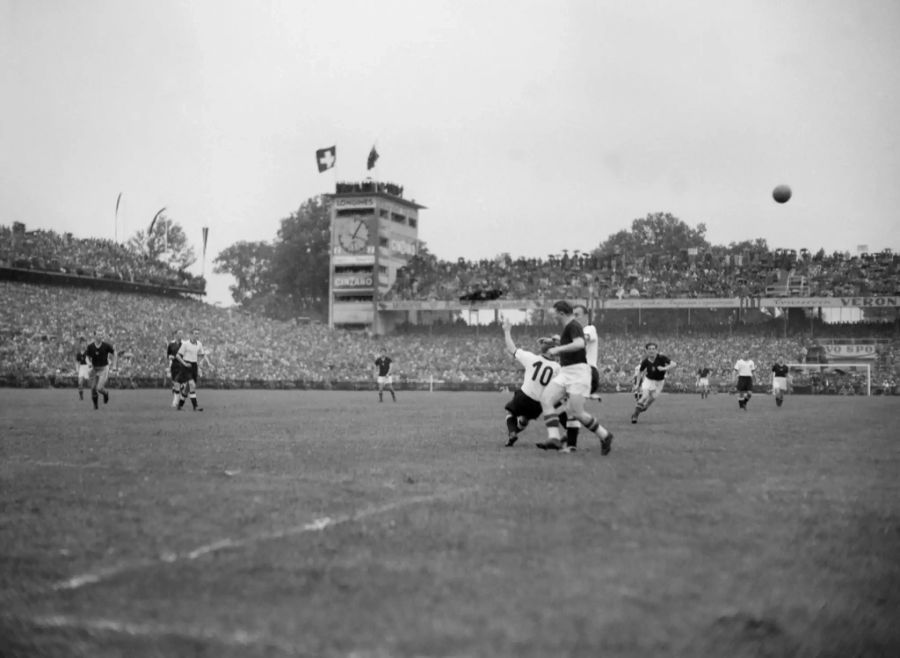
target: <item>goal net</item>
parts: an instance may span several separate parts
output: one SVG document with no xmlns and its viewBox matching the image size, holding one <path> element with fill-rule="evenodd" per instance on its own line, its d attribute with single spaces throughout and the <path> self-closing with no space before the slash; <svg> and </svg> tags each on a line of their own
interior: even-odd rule
<svg viewBox="0 0 900 658">
<path fill-rule="evenodd" d="M 818 395 L 871 395 L 872 389 L 872 363 L 840 363 L 825 364 L 814 363 L 798 364 L 787 364 L 789 368 L 789 380 L 793 392 Z"/>
</svg>

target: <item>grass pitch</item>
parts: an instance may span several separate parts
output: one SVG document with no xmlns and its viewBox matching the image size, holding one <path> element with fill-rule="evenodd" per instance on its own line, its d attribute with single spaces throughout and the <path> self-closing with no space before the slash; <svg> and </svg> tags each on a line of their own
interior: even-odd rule
<svg viewBox="0 0 900 658">
<path fill-rule="evenodd" d="M 382 658 L 397 656 L 892 656 L 900 654 L 900 451 L 898 398 L 788 397 L 783 409 L 758 394 L 744 413 L 731 396 L 666 395 L 632 426 L 630 395 L 614 395 L 588 407 L 617 435 L 611 456 L 601 458 L 598 441 L 583 431 L 577 454 L 543 453 L 533 445 L 545 436 L 541 426 L 530 427 L 515 448 L 505 448 L 504 393 L 398 393 L 399 402 L 378 404 L 376 393 L 200 391 L 205 412 L 173 411 L 163 390 L 113 391 L 110 403 L 95 411 L 72 390 L 0 390 L 0 656 L 195 656 L 226 657 L 287 656 Z"/>
</svg>

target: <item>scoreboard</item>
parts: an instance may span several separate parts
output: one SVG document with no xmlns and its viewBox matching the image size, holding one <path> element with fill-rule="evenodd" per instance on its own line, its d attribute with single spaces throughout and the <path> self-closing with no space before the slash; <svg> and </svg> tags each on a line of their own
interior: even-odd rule
<svg viewBox="0 0 900 658">
<path fill-rule="evenodd" d="M 331 196 L 331 248 L 329 288 L 329 326 L 360 328 L 381 332 L 376 305 L 380 296 L 385 294 L 394 283 L 397 273 L 418 251 L 418 229 L 419 211 L 425 207 L 402 197 L 402 189 L 394 185 L 367 181 L 363 183 L 339 183 L 335 194 Z"/>
</svg>

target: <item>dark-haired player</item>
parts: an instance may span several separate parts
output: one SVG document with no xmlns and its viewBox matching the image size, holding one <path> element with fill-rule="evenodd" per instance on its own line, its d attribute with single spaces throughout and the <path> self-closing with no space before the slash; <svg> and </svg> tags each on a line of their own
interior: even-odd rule
<svg viewBox="0 0 900 658">
<path fill-rule="evenodd" d="M 778 356 L 772 367 L 772 387 L 777 407 L 782 406 L 784 394 L 789 390 L 789 367 L 785 364 L 785 360 L 783 356 Z"/>
<path fill-rule="evenodd" d="M 568 414 L 580 422 L 587 429 L 597 435 L 601 443 L 601 455 L 608 455 L 611 450 L 613 434 L 600 425 L 599 421 L 584 409 L 585 399 L 591 392 L 591 371 L 587 362 L 584 333 L 582 326 L 575 318 L 572 305 L 565 301 L 557 301 L 553 306 L 556 317 L 563 325 L 559 346 L 551 347 L 547 352 L 547 356 L 558 356 L 560 360 L 560 371 L 546 387 L 541 397 L 542 410 L 548 433 L 548 440 L 537 444 L 539 448 L 546 450 L 563 450 L 560 433 L 560 413 L 558 405 L 568 395 Z M 572 450 L 566 446 L 566 453 Z"/>
<path fill-rule="evenodd" d="M 101 328 L 96 328 L 94 341 L 87 346 L 85 354 L 91 366 L 90 371 L 91 395 L 94 408 L 98 409 L 99 394 L 103 394 L 104 404 L 108 403 L 109 395 L 106 385 L 110 371 L 116 371 L 117 354 L 112 344 L 103 340 L 103 332 Z"/>
<path fill-rule="evenodd" d="M 171 406 L 177 407 L 182 388 L 179 371 L 181 367 L 180 363 L 176 358 L 182 343 L 182 333 L 181 329 L 176 329 L 174 333 L 173 340 L 167 344 L 168 373 L 171 379 L 171 387 L 173 395 Z"/>
<path fill-rule="evenodd" d="M 698 369 L 697 374 L 696 384 L 701 396 L 701 399 L 705 399 L 709 396 L 710 388 L 709 376 L 711 372 L 710 368 L 703 366 Z"/>
<path fill-rule="evenodd" d="M 541 397 L 546 387 L 559 372 L 561 366 L 552 358 L 544 355 L 546 350 L 558 343 L 551 338 L 538 339 L 542 354 L 540 355 L 518 347 L 511 336 L 511 324 L 508 318 L 504 318 L 502 324 L 506 348 L 525 369 L 522 385 L 514 392 L 513 397 L 506 405 L 507 447 L 512 447 L 518 439 L 520 433 L 531 421 L 540 417 L 542 412 Z"/>
<path fill-rule="evenodd" d="M 383 348 L 374 362 L 376 371 L 376 378 L 378 389 L 379 402 L 383 402 L 383 391 L 387 388 L 391 395 L 394 402 L 396 402 L 396 395 L 393 387 L 391 371 L 393 361 L 387 354 Z"/>
<path fill-rule="evenodd" d="M 749 353 L 745 348 L 742 358 L 738 359 L 735 364 L 734 369 L 736 377 L 736 386 L 738 394 L 739 409 L 747 410 L 747 405 L 752 396 L 753 378 L 753 374 L 756 368 L 755 363 L 749 357 Z"/>
<path fill-rule="evenodd" d="M 83 337 L 79 339 L 79 348 L 75 355 L 77 378 L 77 382 L 79 398 L 83 401 L 84 386 L 89 381 L 90 371 L 90 366 L 88 362 L 86 351 L 86 341 Z"/>
<path fill-rule="evenodd" d="M 647 410 L 663 390 L 665 382 L 666 373 L 678 365 L 665 355 L 659 353 L 657 343 L 650 342 L 645 345 L 645 357 L 640 364 L 639 374 L 641 378 L 640 390 L 641 394 L 631 418 L 632 424 L 637 423 L 639 415 Z"/>
<path fill-rule="evenodd" d="M 205 351 L 199 339 L 199 328 L 194 328 L 189 339 L 183 341 L 175 357 L 179 364 L 179 383 L 182 385 L 178 403 L 176 408 L 181 410 L 186 399 L 190 398 L 193 410 L 202 412 L 203 408 L 198 406 L 197 391 L 197 384 L 200 374 L 200 363 L 201 359 L 208 363 Z"/>
</svg>

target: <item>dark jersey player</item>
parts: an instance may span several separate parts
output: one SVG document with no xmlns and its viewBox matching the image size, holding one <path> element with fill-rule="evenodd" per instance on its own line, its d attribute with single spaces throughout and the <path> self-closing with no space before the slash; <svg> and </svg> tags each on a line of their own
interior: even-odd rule
<svg viewBox="0 0 900 658">
<path fill-rule="evenodd" d="M 103 394 L 104 404 L 109 402 L 109 393 L 106 386 L 110 371 L 116 371 L 117 355 L 112 344 L 103 340 L 103 329 L 96 328 L 94 341 L 87 346 L 85 354 L 90 366 L 91 395 L 94 409 L 98 409 L 99 394 Z"/>
<path fill-rule="evenodd" d="M 600 425 L 599 421 L 584 409 L 585 399 L 591 393 L 591 370 L 587 361 L 586 344 L 583 327 L 575 317 L 573 306 L 565 300 L 555 302 L 553 306 L 555 317 L 564 326 L 560 336 L 560 344 L 547 350 L 546 356 L 559 356 L 560 371 L 546 387 L 541 397 L 542 410 L 548 434 L 547 440 L 538 444 L 539 448 L 546 450 L 562 450 L 570 453 L 573 446 L 562 444 L 560 433 L 560 416 L 559 405 L 567 395 L 568 415 L 575 418 L 589 431 L 595 434 L 601 442 L 601 455 L 609 455 L 614 434 Z"/>
<path fill-rule="evenodd" d="M 710 368 L 703 366 L 697 370 L 697 377 L 696 384 L 702 399 L 709 397 L 710 387 L 709 377 L 711 372 Z"/>
<path fill-rule="evenodd" d="M 640 364 L 639 374 L 642 378 L 640 386 L 640 395 L 631 418 L 631 423 L 636 423 L 640 414 L 646 411 L 663 390 L 667 371 L 678 365 L 665 355 L 659 353 L 657 343 L 650 342 L 645 345 L 645 357 Z"/>
<path fill-rule="evenodd" d="M 75 357 L 77 376 L 78 393 L 81 400 L 84 400 L 84 384 L 89 381 L 90 371 L 90 366 L 88 362 L 86 351 L 86 340 L 82 337 L 79 342 L 79 350 L 76 352 Z"/>
<path fill-rule="evenodd" d="M 379 402 L 383 402 L 383 394 L 385 387 L 389 391 L 394 402 L 396 402 L 396 395 L 393 387 L 391 371 L 393 361 L 386 353 L 383 348 L 374 362 L 376 371 L 376 379 L 378 390 Z"/>
<path fill-rule="evenodd" d="M 173 395 L 171 406 L 177 408 L 183 385 L 179 382 L 180 378 L 179 372 L 181 367 L 180 363 L 176 358 L 182 343 L 182 331 L 178 328 L 174 333 L 173 340 L 167 344 L 166 356 L 168 363 L 167 375 L 171 378 L 171 387 Z"/>
<path fill-rule="evenodd" d="M 772 367 L 772 388 L 776 403 L 778 407 L 782 406 L 783 402 L 784 393 L 788 391 L 789 387 L 789 367 L 784 363 L 785 359 L 779 355 Z"/>
</svg>

